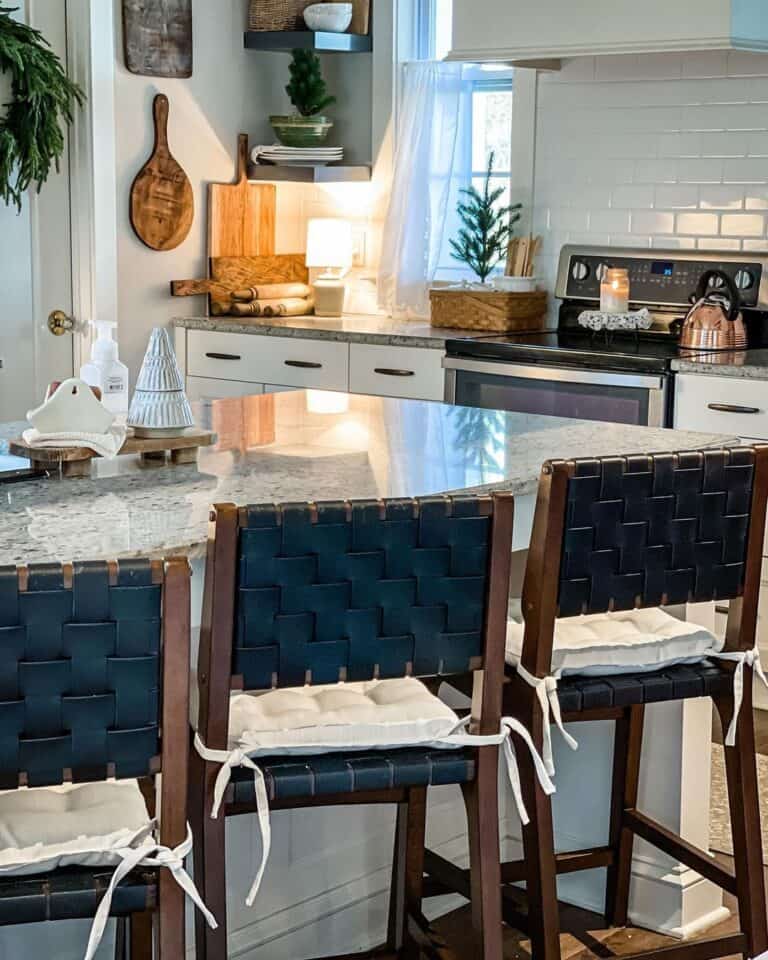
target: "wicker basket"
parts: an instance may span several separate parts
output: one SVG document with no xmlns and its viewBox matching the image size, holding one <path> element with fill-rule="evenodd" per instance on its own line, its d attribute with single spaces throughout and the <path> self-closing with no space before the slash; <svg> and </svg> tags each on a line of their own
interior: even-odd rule
<svg viewBox="0 0 768 960">
<path fill-rule="evenodd" d="M 491 290 L 485 291 L 462 288 L 435 288 L 430 290 L 431 314 L 431 325 L 436 327 L 457 328 L 477 330 L 531 332 L 546 329 L 547 295 L 546 291 L 524 292 L 512 292 Z"/>
<path fill-rule="evenodd" d="M 315 0 L 250 0 L 249 11 L 249 30 L 258 32 L 307 30 L 303 18 L 303 11 Z"/>
</svg>

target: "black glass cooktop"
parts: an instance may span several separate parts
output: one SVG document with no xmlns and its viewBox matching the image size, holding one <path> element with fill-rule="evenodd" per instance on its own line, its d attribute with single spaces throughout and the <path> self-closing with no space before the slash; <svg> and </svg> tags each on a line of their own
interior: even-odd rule
<svg viewBox="0 0 768 960">
<path fill-rule="evenodd" d="M 680 357 L 691 356 L 694 352 L 679 348 L 676 337 L 665 334 L 637 334 L 618 332 L 609 333 L 567 330 L 536 333 L 514 334 L 449 340 L 446 345 L 448 356 L 522 363 L 547 363 L 559 366 L 580 367 L 586 369 L 610 369 L 649 372 L 664 372 L 669 371 L 672 360 Z M 700 358 L 702 352 L 696 350 L 695 355 Z"/>
</svg>

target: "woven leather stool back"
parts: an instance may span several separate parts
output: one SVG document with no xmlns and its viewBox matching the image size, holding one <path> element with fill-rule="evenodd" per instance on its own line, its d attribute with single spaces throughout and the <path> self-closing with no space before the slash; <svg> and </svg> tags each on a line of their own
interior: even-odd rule
<svg viewBox="0 0 768 960">
<path fill-rule="evenodd" d="M 755 451 L 747 447 L 686 453 L 576 461 L 571 466 L 567 487 L 559 576 L 558 616 L 741 597 L 744 590 L 746 557 L 755 470 Z"/>
<path fill-rule="evenodd" d="M 67 779 L 82 781 L 145 776 L 157 770 L 160 751 L 161 599 L 164 567 L 146 560 L 132 560 L 114 564 L 102 562 L 0 568 L 0 786 L 10 790 L 24 783 L 33 786 L 60 784 Z"/>
<path fill-rule="evenodd" d="M 232 653 L 232 674 L 240 676 L 246 689 L 255 689 L 414 675 L 431 676 L 465 672 L 482 664 L 493 502 L 487 497 L 432 499 L 251 506 L 240 511 L 235 634 Z"/>
</svg>

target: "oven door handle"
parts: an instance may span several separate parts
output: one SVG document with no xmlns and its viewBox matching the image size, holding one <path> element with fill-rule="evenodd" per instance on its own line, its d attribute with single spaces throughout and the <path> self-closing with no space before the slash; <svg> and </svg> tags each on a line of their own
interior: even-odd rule
<svg viewBox="0 0 768 960">
<path fill-rule="evenodd" d="M 445 370 L 472 373 L 489 374 L 497 376 L 530 380 L 577 383 L 594 385 L 631 387 L 650 390 L 662 390 L 664 386 L 664 377 L 617 372 L 586 370 L 540 365 L 515 364 L 503 362 L 483 361 L 463 358 L 445 357 L 442 364 Z"/>
</svg>

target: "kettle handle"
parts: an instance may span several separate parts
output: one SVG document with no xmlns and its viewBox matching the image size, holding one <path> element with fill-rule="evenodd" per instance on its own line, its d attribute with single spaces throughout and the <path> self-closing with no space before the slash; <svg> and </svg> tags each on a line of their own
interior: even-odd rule
<svg viewBox="0 0 768 960">
<path fill-rule="evenodd" d="M 695 301 L 703 300 L 711 292 L 708 288 L 713 278 L 720 278 L 727 293 L 727 297 L 729 304 L 727 315 L 728 320 L 733 321 L 737 318 L 741 304 L 741 300 L 739 292 L 730 276 L 721 270 L 712 269 L 703 273 L 699 280 L 695 293 Z"/>
</svg>

